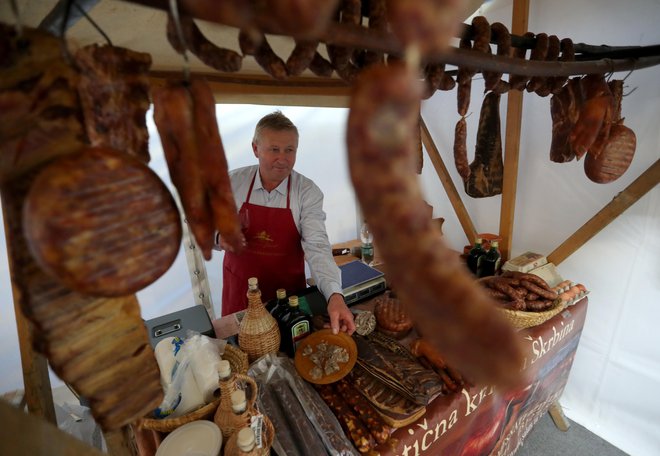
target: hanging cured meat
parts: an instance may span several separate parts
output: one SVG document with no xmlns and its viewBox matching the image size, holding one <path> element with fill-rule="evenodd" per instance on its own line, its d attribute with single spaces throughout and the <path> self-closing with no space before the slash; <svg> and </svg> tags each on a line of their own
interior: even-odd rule
<svg viewBox="0 0 660 456">
<path fill-rule="evenodd" d="M 154 92 L 154 119 L 160 135 L 171 178 L 179 194 L 186 218 L 196 241 L 206 259 L 210 259 L 216 230 L 220 233 L 227 245 L 235 251 L 240 251 L 245 244 L 229 179 L 226 159 L 215 115 L 215 103 L 212 92 L 206 83 L 201 80 L 194 80 L 189 87 L 179 82 L 173 83 Z"/>
<path fill-rule="evenodd" d="M 636 147 L 636 137 L 633 131 L 621 123 L 613 126 L 610 131 L 609 138 L 598 158 L 588 153 L 584 165 L 585 173 L 590 180 L 597 183 L 609 183 L 619 178 L 628 168 L 633 159 Z"/>
<path fill-rule="evenodd" d="M 137 159 L 112 149 L 90 148 L 51 163 L 37 176 L 26 199 L 23 212 L 25 234 L 31 251 L 42 268 L 52 274 L 70 288 L 92 296 L 123 296 L 137 292 L 152 283 L 170 268 L 180 247 L 181 229 L 178 210 L 170 193 L 155 173 Z"/>
<path fill-rule="evenodd" d="M 82 122 L 82 114 L 77 93 L 78 73 L 62 58 L 60 41 L 46 33 L 24 27 L 22 38 L 17 36 L 16 28 L 0 23 L 0 101 L 0 183 L 16 178 L 55 157 L 75 152 L 86 143 L 85 131 Z"/>
<path fill-rule="evenodd" d="M 230 49 L 219 47 L 209 41 L 195 23 L 191 17 L 187 16 L 181 16 L 179 23 L 185 43 L 181 43 L 176 27 L 175 22 L 171 15 L 168 15 L 167 30 L 167 36 L 168 40 L 172 46 L 178 53 L 182 54 L 188 49 L 203 62 L 210 67 L 225 72 L 235 72 L 240 70 L 242 65 L 242 56 L 238 53 Z"/>
<path fill-rule="evenodd" d="M 465 185 L 465 190 L 467 194 L 475 198 L 489 197 L 501 194 L 503 182 L 503 164 L 499 105 L 501 96 L 490 91 L 484 98 L 480 115 L 475 152 L 475 158 L 469 166 L 469 175 Z"/>
<path fill-rule="evenodd" d="M 607 128 L 607 136 L 602 146 L 596 144 L 601 138 L 603 127 L 596 141 L 589 150 L 584 165 L 585 173 L 589 179 L 597 183 L 609 183 L 619 178 L 628 168 L 634 156 L 636 145 L 636 137 L 633 131 L 624 125 L 621 116 L 621 105 L 623 94 L 623 80 L 612 80 L 608 84 L 613 96 L 612 119 L 613 126 Z"/>
<path fill-rule="evenodd" d="M 580 78 L 573 78 L 556 94 L 552 96 L 550 101 L 552 124 L 552 137 L 550 149 L 550 160 L 557 163 L 569 162 L 575 158 L 575 153 L 569 139 L 572 131 L 578 119 L 583 102 L 582 88 L 580 82 Z"/>
<path fill-rule="evenodd" d="M 607 122 L 610 122 L 613 109 L 613 98 L 608 85 L 603 75 L 595 74 L 591 74 L 584 77 L 581 81 L 582 88 L 585 100 L 581 107 L 578 119 L 570 134 L 569 140 L 578 160 L 588 151 L 598 136 L 604 123 L 608 127 Z"/>
<path fill-rule="evenodd" d="M 24 202 L 39 168 L 50 161 L 67 160 L 85 148 L 85 137 L 77 91 L 77 73 L 62 54 L 61 40 L 44 32 L 24 27 L 19 38 L 14 28 L 0 25 L 0 107 L 0 188 L 7 227 L 6 232 L 15 296 L 23 313 L 32 323 L 35 349 L 46 356 L 54 372 L 77 392 L 88 400 L 94 420 L 105 430 L 114 430 L 130 423 L 157 407 L 163 396 L 158 369 L 141 316 L 137 299 L 132 295 L 116 298 L 97 298 L 75 292 L 39 266 L 30 252 L 25 234 L 34 227 L 23 223 Z M 53 214 L 53 222 L 69 224 L 73 229 L 79 221 L 66 211 Z M 123 156 L 140 166 L 146 166 L 128 155 Z M 67 172 L 60 177 L 65 181 L 69 178 Z M 114 198 L 106 195 L 106 204 Z M 109 268 L 122 266 L 110 263 Z"/>
</svg>

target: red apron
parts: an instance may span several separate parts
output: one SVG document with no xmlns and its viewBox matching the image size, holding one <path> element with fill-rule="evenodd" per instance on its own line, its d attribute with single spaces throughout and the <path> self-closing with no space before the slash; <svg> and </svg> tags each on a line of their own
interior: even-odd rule
<svg viewBox="0 0 660 456">
<path fill-rule="evenodd" d="M 304 253 L 302 248 L 300 235 L 296 227 L 290 207 L 290 196 L 291 179 L 289 175 L 287 187 L 287 208 L 272 208 L 248 203 L 256 177 L 255 172 L 246 199 L 239 210 L 239 218 L 248 226 L 243 228 L 247 246 L 240 255 L 225 251 L 223 270 L 222 316 L 243 310 L 247 307 L 247 282 L 249 277 L 258 277 L 263 303 L 275 297 L 277 288 L 285 288 L 288 294 L 306 287 L 304 261 Z"/>
</svg>

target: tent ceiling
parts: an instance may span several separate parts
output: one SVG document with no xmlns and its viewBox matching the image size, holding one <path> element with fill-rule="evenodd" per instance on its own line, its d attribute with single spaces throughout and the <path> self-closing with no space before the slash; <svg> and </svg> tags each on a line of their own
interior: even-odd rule
<svg viewBox="0 0 660 456">
<path fill-rule="evenodd" d="M 97 2 L 87 0 L 90 6 L 89 15 L 109 37 L 114 45 L 151 54 L 153 61 L 152 69 L 156 71 L 176 71 L 182 68 L 183 58 L 170 47 L 165 34 L 167 17 L 164 11 L 118 0 L 101 0 Z M 36 28 L 53 9 L 60 0 L 17 0 L 22 23 Z M 202 21 L 197 21 L 200 28 L 210 41 L 219 46 L 240 52 L 238 44 L 238 30 L 235 28 Z M 67 31 L 66 35 L 71 46 L 83 46 L 88 44 L 105 42 L 103 37 L 86 19 L 82 18 Z M 268 35 L 269 43 L 278 55 L 285 60 L 294 47 L 293 40 L 287 37 Z M 264 73 L 251 56 L 244 59 L 240 75 L 263 75 Z M 190 54 L 190 67 L 192 72 L 208 73 L 216 71 L 205 65 L 194 56 Z M 15 22 L 10 6 L 10 1 L 0 3 L 0 20 L 11 23 Z M 485 0 L 469 0 L 467 10 L 470 14 L 475 11 L 483 4 Z M 324 46 L 319 46 L 319 52 L 327 57 Z M 305 75 L 313 75 L 306 69 Z M 78 0 L 82 5 L 85 0 Z"/>
</svg>

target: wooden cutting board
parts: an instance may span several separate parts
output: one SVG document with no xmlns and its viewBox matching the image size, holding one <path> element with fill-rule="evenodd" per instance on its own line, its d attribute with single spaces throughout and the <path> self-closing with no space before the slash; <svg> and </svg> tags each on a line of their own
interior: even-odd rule
<svg viewBox="0 0 660 456">
<path fill-rule="evenodd" d="M 131 294 L 149 285 L 167 271 L 176 257 L 181 243 L 182 230 L 179 213 L 171 194 L 156 174 L 140 161 L 124 153 L 107 148 L 90 148 L 76 154 L 59 158 L 41 171 L 30 188 L 23 210 L 24 233 L 31 252 L 40 266 L 73 290 L 89 295 L 111 297 Z"/>
</svg>

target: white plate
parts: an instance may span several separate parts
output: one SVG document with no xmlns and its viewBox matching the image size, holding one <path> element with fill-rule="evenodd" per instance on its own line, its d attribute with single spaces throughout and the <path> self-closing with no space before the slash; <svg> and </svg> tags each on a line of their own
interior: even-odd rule
<svg viewBox="0 0 660 456">
<path fill-rule="evenodd" d="M 219 456 L 222 443 L 222 435 L 220 430 L 214 422 L 203 420 L 198 420 L 182 425 L 167 436 L 157 449 L 156 456 Z"/>
</svg>

